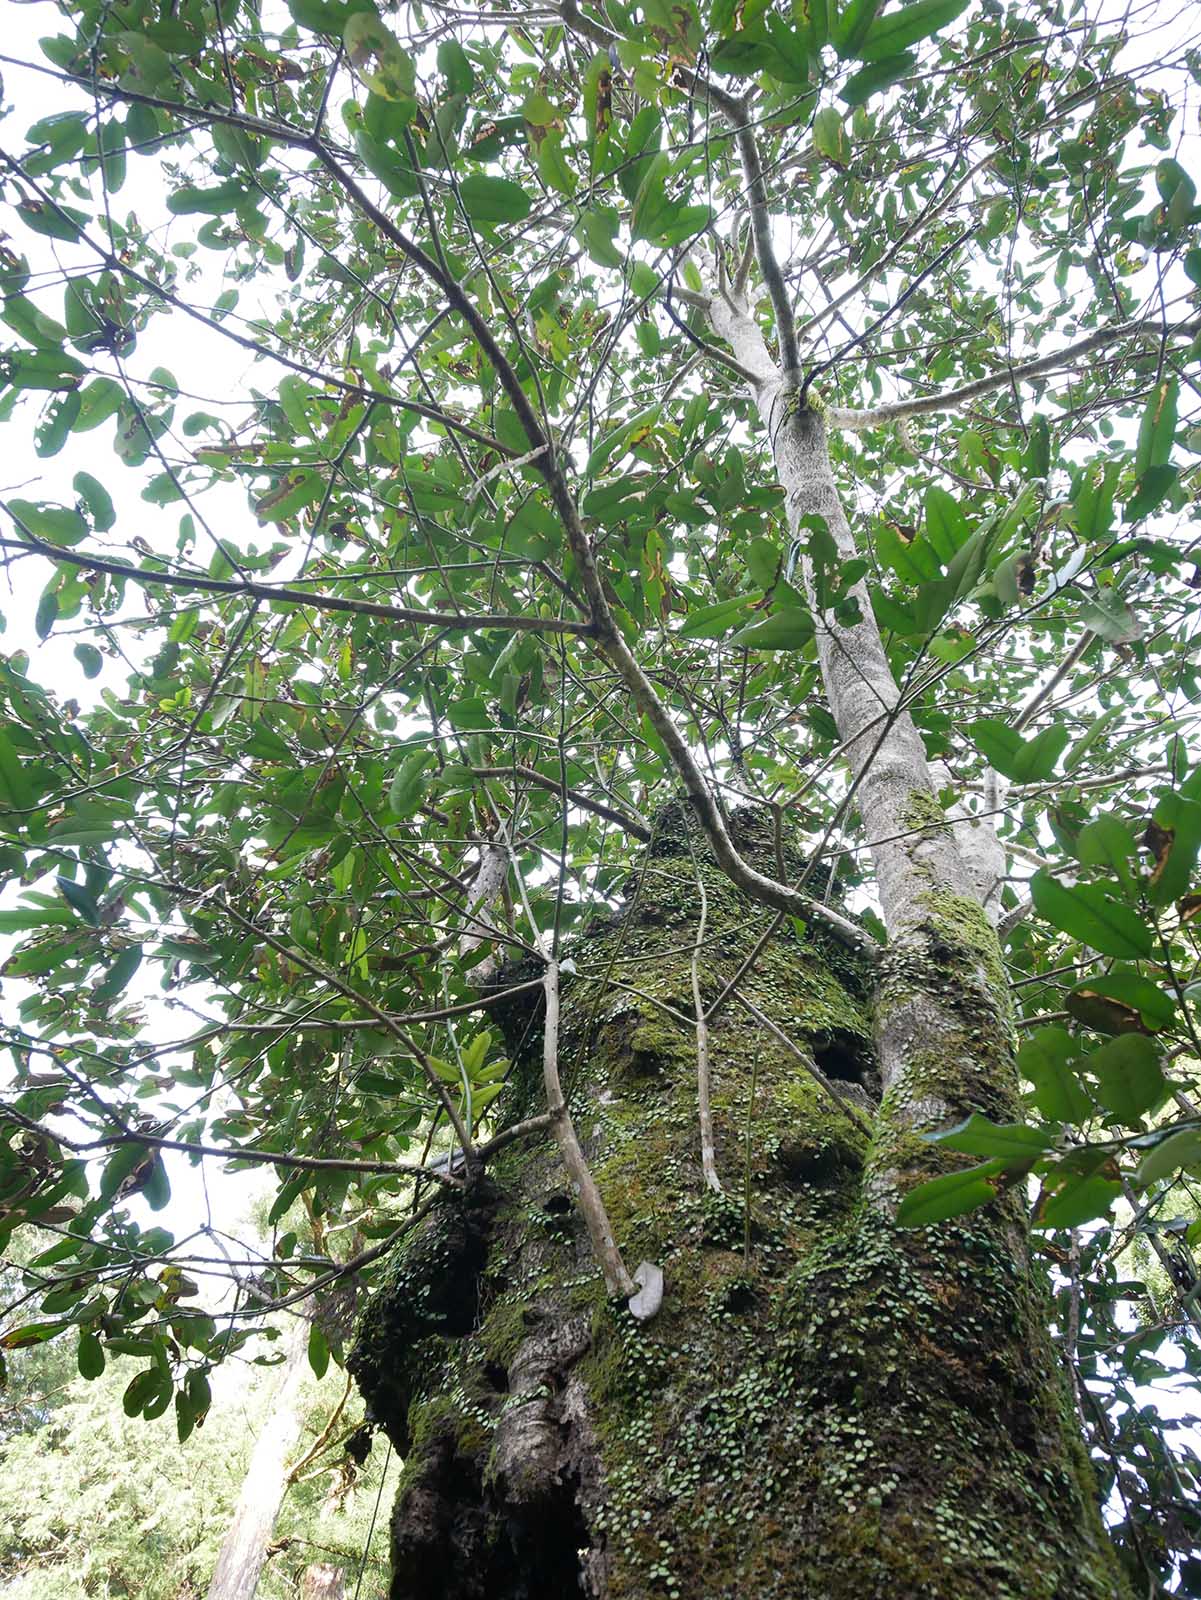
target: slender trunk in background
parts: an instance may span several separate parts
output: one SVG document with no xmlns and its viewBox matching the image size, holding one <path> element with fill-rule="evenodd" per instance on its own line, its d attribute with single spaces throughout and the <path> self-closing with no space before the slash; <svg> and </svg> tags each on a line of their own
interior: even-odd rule
<svg viewBox="0 0 1201 1600">
<path fill-rule="evenodd" d="M 305 1570 L 301 1579 L 300 1600 L 344 1600 L 345 1582 L 343 1569 L 331 1563 L 311 1563 Z"/>
<path fill-rule="evenodd" d="M 251 1455 L 243 1485 L 207 1591 L 207 1600 L 254 1600 L 266 1552 L 286 1488 L 288 1463 L 303 1426 L 302 1387 L 307 1371 L 308 1321 L 298 1317 L 290 1338 L 275 1397 Z"/>
</svg>

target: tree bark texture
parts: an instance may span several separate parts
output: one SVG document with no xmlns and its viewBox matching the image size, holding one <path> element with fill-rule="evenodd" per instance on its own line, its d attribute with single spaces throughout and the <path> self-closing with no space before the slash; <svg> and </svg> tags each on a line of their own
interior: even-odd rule
<svg viewBox="0 0 1201 1600">
<path fill-rule="evenodd" d="M 912 1132 L 913 1094 L 892 1111 L 875 1039 L 906 1015 L 906 993 L 932 994 L 945 1030 L 938 1115 L 981 1109 L 982 1057 L 996 1067 L 996 1010 L 982 1011 L 976 933 L 922 934 L 881 983 L 843 949 L 788 923 L 739 987 L 853 1105 L 840 1104 L 782 1041 L 731 1004 L 714 1017 L 708 1037 L 719 1194 L 705 1185 L 700 1158 L 692 965 L 700 905 L 687 830 L 707 891 L 707 936 L 698 959 L 700 988 L 711 1003 L 752 948 L 769 915 L 730 886 L 683 803 L 661 823 L 620 915 L 596 921 L 571 948 L 578 973 L 563 985 L 561 1068 L 573 1115 L 626 1260 L 658 1262 L 667 1274 L 663 1310 L 645 1325 L 608 1298 L 555 1149 L 512 1147 L 487 1180 L 445 1201 L 399 1256 L 366 1314 L 350 1364 L 376 1418 L 406 1460 L 392 1525 L 395 1600 L 541 1600 L 677 1597 L 681 1600 L 1112 1600 L 1127 1593 L 1100 1524 L 1093 1483 L 1046 1327 L 1046 1296 L 1026 1253 L 1021 1205 L 1013 1196 L 960 1223 L 909 1232 L 896 1229 L 886 1195 L 897 1175 L 923 1176 L 934 1156 Z M 515 1063 L 511 1117 L 540 1108 L 540 1014 L 516 1009 L 503 1020 Z M 764 871 L 777 870 L 769 824 L 746 813 L 730 820 L 738 848 Z"/>
<path fill-rule="evenodd" d="M 302 1574 L 300 1588 L 300 1600 L 345 1600 L 345 1581 L 343 1567 L 330 1563 L 320 1562 L 310 1564 Z"/>
</svg>

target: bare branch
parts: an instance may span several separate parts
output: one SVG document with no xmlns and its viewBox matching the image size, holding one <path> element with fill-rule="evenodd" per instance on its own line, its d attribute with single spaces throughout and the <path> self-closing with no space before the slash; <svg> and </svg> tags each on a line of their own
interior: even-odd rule
<svg viewBox="0 0 1201 1600">
<path fill-rule="evenodd" d="M 506 629 L 516 632 L 546 632 L 588 636 L 594 631 L 589 623 L 502 613 L 465 614 L 399 606 L 338 596 L 313 594 L 284 585 L 277 586 L 249 581 L 222 580 L 196 574 L 176 574 L 135 567 L 43 542 L 5 503 L 4 508 L 25 537 L 23 541 L 0 539 L 0 548 L 41 555 L 57 563 L 130 580 L 141 585 L 211 593 L 299 605 L 322 611 L 350 613 L 404 623 L 434 626 L 450 631 L 471 631 L 488 628 Z"/>
<path fill-rule="evenodd" d="M 545 977 L 546 1012 L 544 1022 L 543 1068 L 550 1124 L 566 1169 L 574 1185 L 596 1257 L 602 1269 L 607 1290 L 611 1296 L 629 1298 L 635 1294 L 637 1286 L 626 1268 L 616 1243 L 601 1195 L 583 1153 L 563 1094 L 558 1068 L 558 1049 L 560 1016 L 559 965 L 554 959 L 547 961 Z"/>
<path fill-rule="evenodd" d="M 1062 350 L 1017 366 L 1013 366 L 955 389 L 928 396 L 890 403 L 864 410 L 830 407 L 824 412 L 828 427 L 852 431 L 860 431 L 899 422 L 914 417 L 956 410 L 985 395 L 1069 366 L 1106 347 L 1130 339 L 1155 339 L 1194 338 L 1201 330 L 1201 321 L 1193 321 L 1170 324 L 1152 319 L 1141 319 L 1101 329 Z"/>
</svg>

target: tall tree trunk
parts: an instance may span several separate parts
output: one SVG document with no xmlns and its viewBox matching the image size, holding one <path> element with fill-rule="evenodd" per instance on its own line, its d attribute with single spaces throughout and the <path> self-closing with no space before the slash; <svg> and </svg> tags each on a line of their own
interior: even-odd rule
<svg viewBox="0 0 1201 1600">
<path fill-rule="evenodd" d="M 270 1410 L 254 1446 L 233 1517 L 222 1544 L 207 1593 L 207 1600 L 253 1600 L 273 1528 L 286 1490 L 288 1460 L 304 1425 L 301 1392 L 307 1369 L 308 1321 L 297 1317 Z"/>
<path fill-rule="evenodd" d="M 399 1258 L 367 1313 L 351 1363 L 372 1411 L 407 1459 L 393 1520 L 394 1600 L 560 1600 L 560 1596 L 825 1600 L 877 1596 L 898 1600 L 1109 1600 L 1126 1592 L 1100 1525 L 1093 1484 L 1046 1327 L 1046 1297 L 1026 1253 L 1020 1202 L 1013 1196 L 962 1223 L 906 1233 L 891 1222 L 892 1187 L 932 1159 L 913 1131 L 923 1118 L 1007 1109 L 1005 1096 L 983 1087 L 1004 1064 L 999 975 L 967 913 L 915 912 L 911 938 L 899 940 L 882 982 L 845 952 L 788 924 L 738 986 L 783 1038 L 728 1004 L 713 1020 L 708 1039 L 719 1194 L 705 1188 L 699 1149 L 691 960 L 699 902 L 685 808 L 663 822 L 625 914 L 590 928 L 572 951 L 579 973 L 564 989 L 562 1064 L 576 1120 L 623 1252 L 664 1266 L 667 1292 L 658 1318 L 644 1325 L 607 1298 L 554 1151 L 510 1149 L 489 1180 L 444 1203 Z M 693 830 L 709 911 L 698 976 L 706 1002 L 716 997 L 754 946 L 766 915 L 732 887 Z M 514 1118 L 538 1105 L 538 1016 L 507 1018 L 517 1077 Z M 923 1113 L 920 1075 L 880 1090 L 909 1034 L 936 1055 Z M 746 813 L 731 822 L 738 848 L 762 870 L 776 870 L 769 826 Z"/>
</svg>

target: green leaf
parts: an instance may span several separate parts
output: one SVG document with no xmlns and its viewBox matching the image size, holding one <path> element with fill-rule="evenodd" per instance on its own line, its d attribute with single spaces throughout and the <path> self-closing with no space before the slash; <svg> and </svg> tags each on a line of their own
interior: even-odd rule
<svg viewBox="0 0 1201 1600">
<path fill-rule="evenodd" d="M 622 268 L 625 258 L 615 242 L 619 227 L 619 217 L 615 208 L 594 205 L 583 213 L 575 230 L 575 236 L 596 264 L 612 268 Z"/>
<path fill-rule="evenodd" d="M 840 97 L 852 108 L 862 105 L 874 95 L 890 87 L 910 74 L 917 60 L 914 52 L 904 51 L 865 66 L 851 76 L 840 91 Z"/>
<path fill-rule="evenodd" d="M 1156 383 L 1147 402 L 1141 419 L 1135 456 L 1135 475 L 1142 480 L 1150 468 L 1166 464 L 1170 456 L 1177 420 L 1179 384 L 1176 378 L 1164 378 Z"/>
<path fill-rule="evenodd" d="M 802 648 L 811 641 L 814 635 L 813 620 L 808 612 L 797 609 L 781 609 L 770 616 L 741 629 L 726 641 L 729 645 L 768 650 L 794 650 Z"/>
<path fill-rule="evenodd" d="M 1065 1228 L 1076 1227 L 1106 1213 L 1123 1190 L 1120 1181 L 1107 1179 L 1098 1175 L 1078 1176 L 1068 1174 L 1059 1177 L 1057 1188 L 1045 1187 L 1036 1212 L 1036 1223 L 1046 1228 Z"/>
<path fill-rule="evenodd" d="M 420 175 L 407 160 L 389 146 L 376 140 L 365 130 L 361 128 L 355 131 L 355 144 L 359 155 L 368 169 L 389 191 L 396 198 L 402 199 L 419 194 L 421 185 Z"/>
<path fill-rule="evenodd" d="M 773 71 L 781 65 L 775 46 L 765 34 L 748 30 L 736 33 L 720 41 L 711 53 L 710 62 L 713 71 L 720 74 L 738 76 L 753 76 L 762 71 Z"/>
<path fill-rule="evenodd" d="M 87 536 L 88 528 L 83 518 L 76 509 L 15 499 L 8 502 L 7 509 L 21 527 L 46 542 L 64 546 L 73 546 Z"/>
<path fill-rule="evenodd" d="M 44 641 L 49 637 L 59 613 L 59 599 L 55 588 L 49 588 L 41 594 L 34 618 L 34 628 L 38 638 Z M 57 583 L 56 579 L 51 583 Z"/>
<path fill-rule="evenodd" d="M 92 894 L 83 886 L 64 876 L 59 875 L 55 880 L 58 888 L 65 899 L 80 916 L 93 927 L 99 927 L 101 920 L 99 908 Z"/>
<path fill-rule="evenodd" d="M 35 351 L 11 350 L 0 353 L 0 384 L 6 384 L 17 390 L 31 390 L 66 392 L 77 389 L 84 370 L 83 364 L 65 351 L 48 349 Z"/>
<path fill-rule="evenodd" d="M 661 405 L 657 404 L 645 409 L 611 431 L 591 452 L 585 468 L 586 477 L 597 477 L 611 461 L 623 455 L 628 444 L 638 436 L 650 430 L 658 420 L 662 409 Z"/>
<path fill-rule="evenodd" d="M 1155 861 L 1148 883 L 1148 899 L 1156 906 L 1167 906 L 1182 897 L 1189 890 L 1201 845 L 1201 802 L 1171 790 L 1159 797 L 1143 841 L 1153 853 Z"/>
<path fill-rule="evenodd" d="M 106 532 L 112 528 L 116 519 L 115 508 L 111 497 L 104 485 L 87 471 L 80 471 L 74 475 L 73 487 L 83 501 L 90 516 L 95 532 Z"/>
<path fill-rule="evenodd" d="M 1096 590 L 1091 600 L 1080 607 L 1080 620 L 1100 637 L 1114 643 L 1129 643 L 1141 637 L 1142 629 L 1135 615 L 1117 590 L 1107 588 Z"/>
<path fill-rule="evenodd" d="M 816 114 L 813 124 L 813 139 L 815 148 L 838 166 L 847 166 L 852 159 L 853 149 L 841 116 L 834 107 L 825 107 Z"/>
<path fill-rule="evenodd" d="M 274 487 L 255 502 L 255 512 L 260 522 L 285 522 L 305 507 L 321 500 L 325 492 L 325 478 L 318 472 L 302 467 L 286 473 Z"/>
<path fill-rule="evenodd" d="M 530 214 L 532 200 L 520 185 L 507 179 L 478 173 L 473 173 L 461 181 L 459 191 L 465 210 L 472 221 L 489 224 L 521 221 Z M 620 259 L 611 265 L 620 265 Z"/>
<path fill-rule="evenodd" d="M 686 620 L 678 632 L 678 638 L 693 638 L 714 639 L 723 637 L 731 626 L 744 615 L 753 602 L 753 597 L 745 596 L 719 602 L 690 610 Z"/>
<path fill-rule="evenodd" d="M 66 242 L 73 243 L 79 240 L 89 219 L 87 214 L 75 208 L 39 200 L 29 200 L 17 203 L 16 213 L 29 228 L 40 235 Z"/>
<path fill-rule="evenodd" d="M 968 542 L 970 531 L 965 517 L 954 497 L 938 486 L 932 486 L 927 491 L 924 504 L 926 538 L 944 567 L 948 566 L 962 547 Z"/>
<path fill-rule="evenodd" d="M 101 652 L 94 646 L 84 643 L 78 643 L 73 648 L 73 654 L 80 665 L 85 677 L 91 680 L 96 678 L 102 670 L 104 658 Z"/>
<path fill-rule="evenodd" d="M 307 1351 L 310 1368 L 318 1379 L 323 1379 L 329 1367 L 330 1355 L 328 1343 L 324 1334 L 316 1321 L 310 1323 Z"/>
<path fill-rule="evenodd" d="M 1157 1108 L 1170 1092 L 1162 1072 L 1158 1049 L 1153 1040 L 1141 1033 L 1128 1033 L 1114 1038 L 1087 1056 L 1082 1065 L 1098 1079 L 1098 1096 L 1107 1111 L 1127 1124 L 1137 1123 L 1144 1114 Z"/>
<path fill-rule="evenodd" d="M 967 0 L 915 0 L 915 2 L 876 19 L 867 30 L 866 36 L 855 52 L 864 61 L 879 61 L 891 57 L 941 30 L 966 10 Z"/>
<path fill-rule="evenodd" d="M 1093 977 L 1079 984 L 1065 997 L 1064 1004 L 1072 1016 L 1089 1027 L 1107 1033 L 1119 1033 L 1139 1029 L 1158 1031 L 1173 1023 L 1177 1004 L 1175 998 L 1139 973 L 1112 972 Z"/>
<path fill-rule="evenodd" d="M 0 934 L 9 934 L 36 930 L 50 926 L 74 926 L 76 919 L 70 911 L 47 909 L 34 909 L 0 910 Z"/>
<path fill-rule="evenodd" d="M 1075 487 L 1074 506 L 1076 526 L 1082 537 L 1091 542 L 1103 539 L 1112 525 L 1114 494 L 1121 471 L 1121 463 L 1117 461 L 1103 461 L 1092 464 L 1084 469 Z"/>
<path fill-rule="evenodd" d="M 0 804 L 12 810 L 22 811 L 31 809 L 35 803 L 35 796 L 27 776 L 21 759 L 4 729 L 0 726 Z"/>
<path fill-rule="evenodd" d="M 969 724 L 968 731 L 974 743 L 991 767 L 1017 783 L 1041 782 L 1050 778 L 1070 737 L 1068 729 L 1063 726 L 1052 726 L 1032 738 L 999 719 L 981 719 Z"/>
<path fill-rule="evenodd" d="M 1147 1187 L 1182 1169 L 1197 1167 L 1201 1162 L 1201 1129 L 1193 1127 L 1170 1133 L 1151 1149 L 1141 1162 L 1135 1176 L 1135 1183 L 1140 1187 Z"/>
<path fill-rule="evenodd" d="M 1081 1086 L 1070 1063 L 1077 1053 L 1076 1043 L 1065 1029 L 1043 1026 L 1022 1043 L 1017 1055 L 1017 1065 L 1020 1072 L 1033 1086 L 1033 1100 L 1040 1112 L 1051 1121 L 1079 1123 L 1087 1119 L 1092 1109 L 1091 1101 Z"/>
<path fill-rule="evenodd" d="M 927 1140 L 964 1154 L 1001 1158 L 1010 1163 L 1032 1161 L 1052 1147 L 1054 1141 L 1042 1130 L 1018 1123 L 996 1124 L 976 1112 L 952 1128 L 925 1135 Z"/>
<path fill-rule="evenodd" d="M 1128 825 L 1112 814 L 1105 814 L 1082 827 L 1075 841 L 1075 851 L 1079 860 L 1086 865 L 1107 868 L 1128 888 L 1133 884 L 1128 862 L 1134 856 L 1136 847 L 1133 835 Z"/>
<path fill-rule="evenodd" d="M 1151 513 L 1161 502 L 1178 481 L 1179 469 L 1173 465 L 1156 465 L 1149 468 L 1137 482 L 1134 494 L 1125 506 L 1124 515 L 1126 522 L 1136 522 Z"/>
<path fill-rule="evenodd" d="M 1035 910 L 1054 927 L 1103 954 L 1129 959 L 1149 956 L 1154 944 L 1153 932 L 1135 913 L 1094 885 L 1066 885 L 1043 871 L 1038 871 L 1030 882 Z"/>
<path fill-rule="evenodd" d="M 839 57 L 844 60 L 857 57 L 883 1 L 879 0 L 849 0 L 844 6 L 840 1 L 832 36 Z"/>
<path fill-rule="evenodd" d="M 290 1175 L 281 1186 L 268 1213 L 267 1222 L 268 1226 L 274 1226 L 288 1211 L 305 1186 L 309 1175 L 302 1170 L 297 1170 Z"/>
<path fill-rule="evenodd" d="M 200 214 L 220 217 L 232 210 L 248 196 L 242 178 L 232 178 L 208 188 L 185 185 L 173 192 L 167 199 L 167 209 L 174 215 Z"/>
<path fill-rule="evenodd" d="M 343 40 L 351 66 L 366 87 L 386 101 L 415 105 L 416 73 L 413 59 L 379 18 L 373 13 L 363 10 L 350 17 L 343 30 Z"/>
<path fill-rule="evenodd" d="M 103 978 L 93 990 L 93 1002 L 100 1007 L 107 1006 L 126 988 L 141 965 L 143 952 L 139 944 L 127 948 L 118 955 Z"/>
<path fill-rule="evenodd" d="M 424 791 L 423 776 L 436 759 L 433 751 L 419 750 L 409 754 L 397 769 L 388 790 L 388 802 L 390 810 L 398 817 L 407 817 L 415 811 Z"/>
<path fill-rule="evenodd" d="M 80 1331 L 77 1354 L 78 1371 L 85 1379 L 93 1380 L 101 1376 L 105 1369 L 106 1362 L 104 1349 L 99 1339 L 95 1334 L 85 1331 Z"/>
<path fill-rule="evenodd" d="M 769 590 L 774 586 L 781 567 L 781 553 L 777 543 L 767 538 L 761 536 L 752 540 L 746 551 L 746 562 L 753 581 L 762 589 Z"/>
<path fill-rule="evenodd" d="M 156 1153 L 152 1158 L 149 1172 L 141 1193 L 152 1211 L 162 1211 L 170 1202 L 170 1187 L 165 1164 L 160 1154 Z"/>
<path fill-rule="evenodd" d="M 1003 1159 L 995 1158 L 979 1165 L 945 1174 L 920 1184 L 906 1194 L 898 1207 L 896 1221 L 902 1227 L 913 1228 L 925 1226 L 952 1218 L 974 1210 L 994 1199 L 1000 1186 L 998 1181 L 1007 1164 Z"/>
</svg>

